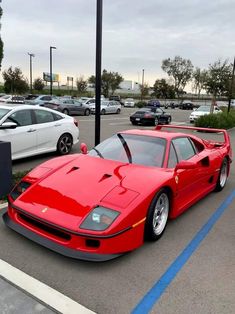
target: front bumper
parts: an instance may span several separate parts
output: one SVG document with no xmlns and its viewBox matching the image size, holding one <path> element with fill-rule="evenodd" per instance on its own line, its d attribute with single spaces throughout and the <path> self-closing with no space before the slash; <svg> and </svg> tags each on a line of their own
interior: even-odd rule
<svg viewBox="0 0 235 314">
<path fill-rule="evenodd" d="M 45 247 L 62 255 L 72 258 L 88 261 L 101 262 L 113 259 L 122 255 L 124 254 L 101 254 L 81 251 L 70 248 L 59 244 L 32 231 L 23 227 L 19 224 L 13 221 L 9 216 L 7 211 L 6 209 L 3 213 L 3 220 L 6 225 L 13 230 L 27 238 Z"/>
</svg>

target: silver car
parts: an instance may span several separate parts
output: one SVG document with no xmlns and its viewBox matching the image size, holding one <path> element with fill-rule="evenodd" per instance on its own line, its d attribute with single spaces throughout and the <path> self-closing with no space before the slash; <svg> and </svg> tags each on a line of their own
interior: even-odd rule
<svg viewBox="0 0 235 314">
<path fill-rule="evenodd" d="M 121 111 L 121 104 L 119 102 L 115 101 L 111 101 L 105 100 L 107 101 L 102 101 L 101 104 L 100 113 L 103 114 L 101 115 L 114 113 L 119 114 Z M 95 113 L 95 104 L 90 107 L 91 111 L 91 113 Z"/>
<path fill-rule="evenodd" d="M 49 102 L 44 103 L 43 106 L 48 108 L 56 110 L 68 115 L 86 115 L 86 116 L 90 115 L 91 111 L 90 107 L 80 101 L 73 99 L 56 99 Z"/>
</svg>

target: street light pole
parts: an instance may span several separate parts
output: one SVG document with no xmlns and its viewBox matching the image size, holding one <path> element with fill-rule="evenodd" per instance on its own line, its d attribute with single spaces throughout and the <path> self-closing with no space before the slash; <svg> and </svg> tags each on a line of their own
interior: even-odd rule
<svg viewBox="0 0 235 314">
<path fill-rule="evenodd" d="M 229 101 L 228 108 L 227 112 L 229 113 L 231 108 L 231 100 L 233 93 L 234 78 L 235 70 L 235 56 L 234 59 L 232 74 L 232 77 L 230 89 L 229 96 Z"/>
<path fill-rule="evenodd" d="M 30 58 L 30 94 L 32 94 L 32 57 L 34 57 L 36 56 L 32 53 L 28 53 L 28 54 Z"/>
<path fill-rule="evenodd" d="M 95 115 L 95 145 L 98 145 L 100 142 L 100 117 L 101 97 L 101 71 L 102 51 L 102 13 L 103 1 L 101 0 L 97 0 L 97 6 L 96 27 L 96 71 L 95 92 L 95 102 L 96 106 Z"/>
<path fill-rule="evenodd" d="M 141 95 L 141 102 L 143 98 L 144 81 L 144 68 L 142 71 L 142 82 Z"/>
<path fill-rule="evenodd" d="M 52 49 L 56 49 L 56 47 L 50 46 L 50 95 L 52 95 L 52 86 L 53 82 L 52 77 Z"/>
</svg>

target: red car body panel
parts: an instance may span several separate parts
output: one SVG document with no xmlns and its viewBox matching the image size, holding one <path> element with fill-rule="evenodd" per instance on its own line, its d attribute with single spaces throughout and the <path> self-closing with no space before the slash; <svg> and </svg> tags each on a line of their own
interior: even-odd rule
<svg viewBox="0 0 235 314">
<path fill-rule="evenodd" d="M 225 139 L 223 143 L 202 140 L 195 136 L 183 133 L 167 132 L 161 131 L 162 126 L 154 130 L 133 130 L 121 132 L 125 134 L 131 134 L 153 136 L 164 138 L 167 142 L 164 160 L 162 168 L 138 165 L 105 159 L 79 154 L 55 158 L 44 163 L 30 172 L 22 181 L 31 183 L 30 187 L 15 200 L 9 195 L 8 219 L 17 227 L 26 229 L 40 237 L 58 245 L 69 249 L 96 254 L 118 254 L 130 251 L 141 245 L 144 241 L 144 234 L 145 222 L 149 207 L 156 193 L 162 188 L 167 188 L 169 192 L 171 205 L 170 218 L 175 218 L 198 200 L 215 189 L 222 161 L 225 156 L 231 160 L 231 149 L 228 134 L 223 130 Z M 204 148 L 190 160 L 198 166 L 193 169 L 181 169 L 167 168 L 171 139 L 184 136 L 189 136 Z M 120 213 L 113 223 L 104 231 L 94 231 L 81 228 L 81 224 L 96 206 L 104 206 Z"/>
</svg>

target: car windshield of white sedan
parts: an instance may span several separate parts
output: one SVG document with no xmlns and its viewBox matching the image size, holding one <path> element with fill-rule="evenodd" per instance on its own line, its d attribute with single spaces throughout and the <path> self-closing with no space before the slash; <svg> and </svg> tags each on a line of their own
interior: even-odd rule
<svg viewBox="0 0 235 314">
<path fill-rule="evenodd" d="M 164 158 L 166 144 L 166 140 L 162 138 L 130 134 L 119 133 L 104 141 L 92 149 L 89 153 L 89 155 L 106 159 L 114 160 L 126 163 L 130 163 L 142 165 L 147 166 L 162 167 Z"/>
<path fill-rule="evenodd" d="M 196 111 L 209 112 L 210 110 L 210 106 L 200 106 L 200 107 L 196 109 Z"/>
<path fill-rule="evenodd" d="M 2 119 L 10 110 L 9 109 L 1 108 L 0 111 L 0 119 Z"/>
</svg>

